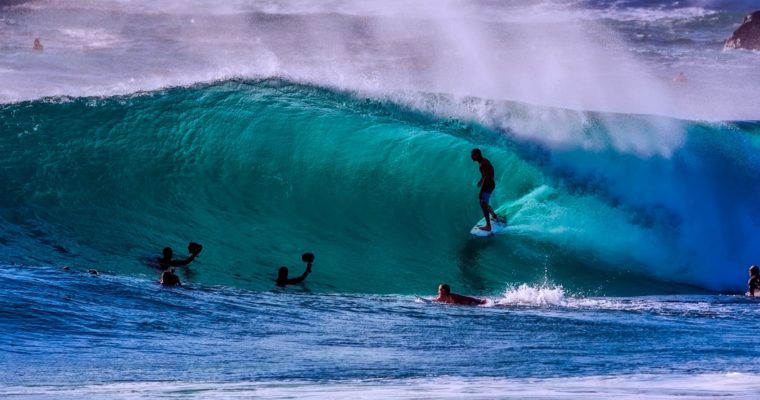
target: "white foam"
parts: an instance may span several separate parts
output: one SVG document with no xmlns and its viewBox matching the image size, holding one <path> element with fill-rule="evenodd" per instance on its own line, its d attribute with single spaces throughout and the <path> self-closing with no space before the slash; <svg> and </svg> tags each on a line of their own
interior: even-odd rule
<svg viewBox="0 0 760 400">
<path fill-rule="evenodd" d="M 455 399 L 514 398 L 529 399 L 546 398 L 581 399 L 597 398 L 638 399 L 644 398 L 671 399 L 703 398 L 719 396 L 735 399 L 757 399 L 760 375 L 728 372 L 696 375 L 671 375 L 665 374 L 573 377 L 567 378 L 527 378 L 523 379 L 440 377 L 435 378 L 354 380 L 324 382 L 290 381 L 240 382 L 234 383 L 214 382 L 131 382 L 84 385 L 39 386 L 27 387 L 0 385 L 0 396 L 5 397 L 70 399 L 89 398 L 118 398 L 123 399 L 170 398 L 234 399 L 238 398 L 299 399 L 417 399 Z"/>
<path fill-rule="evenodd" d="M 565 294 L 562 286 L 550 286 L 546 285 L 538 286 L 531 286 L 526 284 L 522 284 L 516 287 L 508 287 L 502 297 L 494 300 L 494 305 L 518 305 L 541 306 L 559 306 L 565 304 Z"/>
</svg>

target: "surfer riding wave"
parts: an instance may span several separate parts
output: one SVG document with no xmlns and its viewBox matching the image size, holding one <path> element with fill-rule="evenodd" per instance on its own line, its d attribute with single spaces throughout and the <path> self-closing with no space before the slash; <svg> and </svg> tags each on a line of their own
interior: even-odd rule
<svg viewBox="0 0 760 400">
<path fill-rule="evenodd" d="M 472 150 L 471 155 L 472 160 L 479 163 L 480 167 L 481 178 L 477 184 L 480 189 L 478 196 L 481 208 L 485 217 L 486 225 L 477 227 L 481 230 L 490 232 L 492 229 L 491 222 L 492 218 L 496 222 L 500 222 L 504 223 L 507 221 L 502 217 L 498 216 L 490 205 L 490 197 L 495 189 L 494 168 L 490 161 L 483 156 L 481 150 L 477 148 Z"/>
</svg>

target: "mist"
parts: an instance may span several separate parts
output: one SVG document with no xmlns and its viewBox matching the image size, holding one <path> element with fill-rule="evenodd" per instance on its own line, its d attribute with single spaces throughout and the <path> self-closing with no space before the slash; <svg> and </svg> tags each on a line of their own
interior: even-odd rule
<svg viewBox="0 0 760 400">
<path fill-rule="evenodd" d="M 698 67 L 703 54 L 685 55 L 677 63 L 654 65 L 639 53 L 615 25 L 631 24 L 610 18 L 633 18 L 641 9 L 604 8 L 604 16 L 591 2 L 527 1 L 498 2 L 422 1 L 413 2 L 307 1 L 234 1 L 218 4 L 201 1 L 96 1 L 34 1 L 1 8 L 0 102 L 13 102 L 49 96 L 116 95 L 217 80 L 278 78 L 353 92 L 360 96 L 390 99 L 428 111 L 487 124 L 549 145 L 595 147 L 579 130 L 587 123 L 586 111 L 655 115 L 698 120 L 759 119 L 757 88 L 760 77 L 749 68 L 756 54 L 711 53 L 711 57 L 725 57 L 716 63 L 736 65 L 728 77 L 709 63 L 707 69 Z M 679 124 L 652 120 L 651 125 L 634 131 L 611 126 L 613 136 L 602 145 L 647 156 L 668 154 L 682 142 Z M 553 108 L 531 110 L 522 118 L 511 117 L 492 104 L 506 101 Z M 689 85 L 674 85 L 671 79 L 676 70 L 688 69 Z M 46 48 L 43 52 L 31 51 L 31 41 L 39 36 Z M 661 18 L 676 18 L 682 10 L 660 10 Z M 697 18 L 711 11 L 699 9 Z"/>
</svg>

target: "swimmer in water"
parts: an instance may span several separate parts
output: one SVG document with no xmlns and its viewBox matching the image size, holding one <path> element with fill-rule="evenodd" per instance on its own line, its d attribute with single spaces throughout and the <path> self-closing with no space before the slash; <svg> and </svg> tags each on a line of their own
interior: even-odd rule
<svg viewBox="0 0 760 400">
<path fill-rule="evenodd" d="M 440 284 L 438 290 L 438 297 L 434 301 L 443 303 L 465 305 L 481 305 L 486 304 L 486 300 L 480 299 L 452 293 L 448 284 Z"/>
<path fill-rule="evenodd" d="M 314 260 L 314 255 L 311 253 L 304 253 L 302 256 L 302 261 L 306 263 L 306 269 L 304 273 L 300 276 L 295 278 L 288 278 L 288 268 L 282 265 L 278 270 L 278 276 L 276 281 L 276 285 L 280 287 L 284 287 L 290 284 L 297 284 L 303 282 L 306 278 L 311 272 L 312 264 Z"/>
<path fill-rule="evenodd" d="M 760 290 L 760 268 L 756 265 L 751 265 L 748 272 L 749 274 L 748 287 L 748 291 L 747 295 L 751 297 L 756 297 L 755 292 Z"/>
<path fill-rule="evenodd" d="M 181 286 L 181 282 L 179 276 L 174 273 L 174 268 L 163 271 L 160 278 L 160 284 L 164 286 Z"/>
<path fill-rule="evenodd" d="M 202 245 L 191 241 L 188 246 L 188 250 L 190 254 L 187 258 L 175 260 L 173 258 L 173 250 L 169 247 L 164 248 L 162 252 L 162 257 L 156 259 L 156 263 L 161 270 L 166 270 L 172 267 L 181 266 L 186 266 L 192 262 L 199 254 L 202 250 Z"/>
</svg>

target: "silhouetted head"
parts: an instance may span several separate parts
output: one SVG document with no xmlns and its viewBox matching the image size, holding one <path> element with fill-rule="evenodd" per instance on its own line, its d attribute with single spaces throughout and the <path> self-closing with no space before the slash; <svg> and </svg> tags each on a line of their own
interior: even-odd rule
<svg viewBox="0 0 760 400">
<path fill-rule="evenodd" d="M 760 268 L 756 265 L 752 265 L 751 267 L 750 265 L 749 272 L 750 276 L 755 276 L 759 274 L 760 274 Z"/>
<path fill-rule="evenodd" d="M 440 284 L 438 290 L 439 297 L 441 295 L 449 295 L 450 293 L 450 289 L 449 285 L 445 284 Z"/>
<path fill-rule="evenodd" d="M 287 279 L 288 275 L 288 268 L 284 266 L 281 266 L 278 270 L 278 280 L 285 279 Z"/>
<path fill-rule="evenodd" d="M 160 284 L 168 286 L 181 285 L 181 282 L 178 276 L 175 274 L 174 269 L 170 269 L 165 271 L 161 274 L 160 280 Z"/>
<path fill-rule="evenodd" d="M 168 260 L 172 259 L 173 255 L 173 250 L 169 247 L 165 247 L 167 248 L 164 248 L 162 253 L 164 258 L 164 259 Z"/>
<path fill-rule="evenodd" d="M 479 162 L 481 161 L 483 157 L 480 149 L 476 148 L 474 149 L 473 149 L 471 153 L 471 157 L 473 161 Z"/>
</svg>

